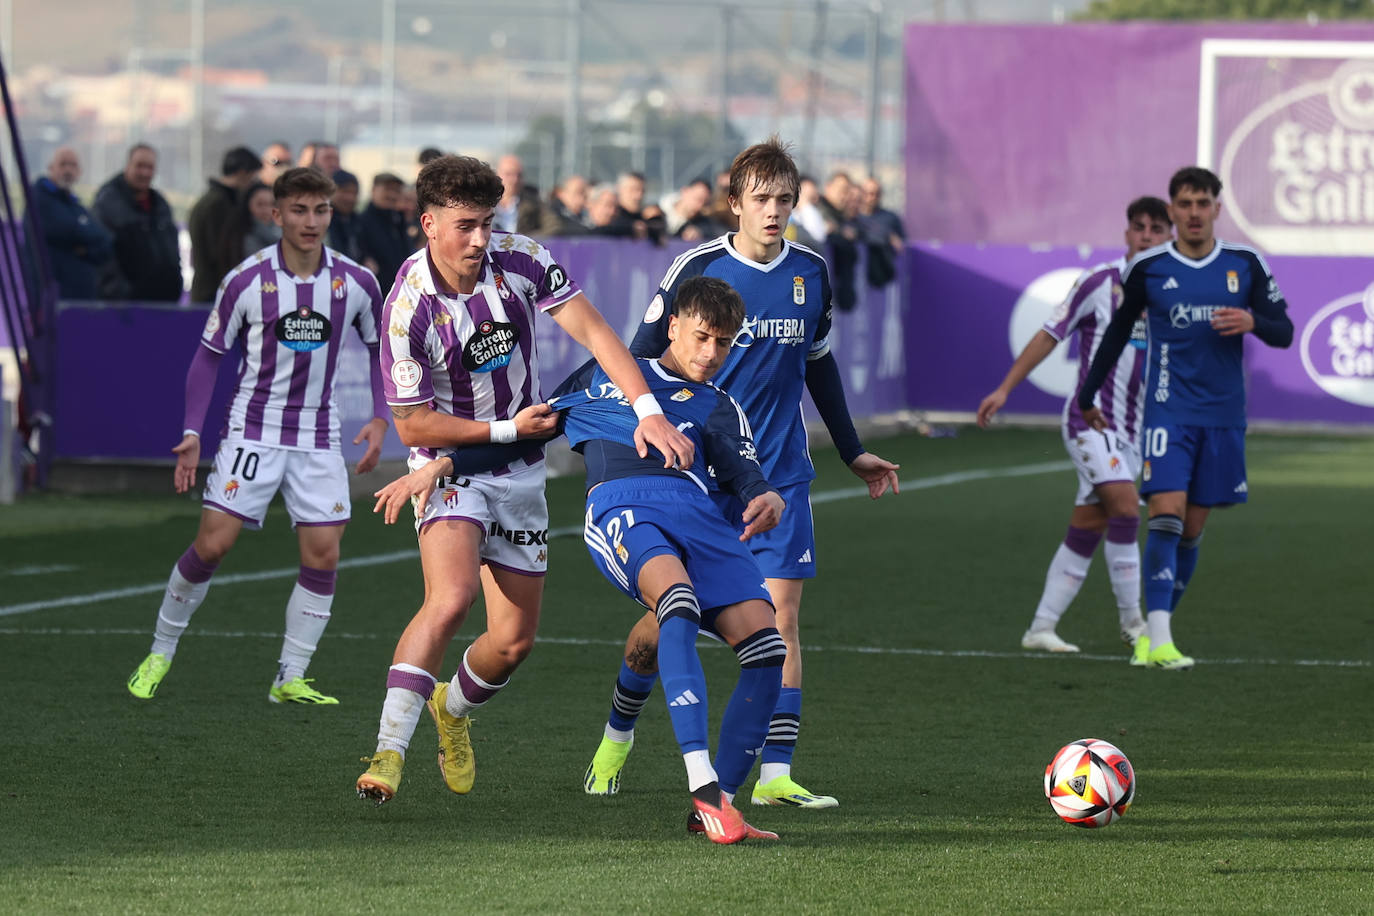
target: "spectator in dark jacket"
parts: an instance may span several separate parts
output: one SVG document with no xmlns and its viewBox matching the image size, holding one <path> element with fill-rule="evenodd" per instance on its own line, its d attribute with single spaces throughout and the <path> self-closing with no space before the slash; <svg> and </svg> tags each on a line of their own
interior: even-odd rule
<svg viewBox="0 0 1374 916">
<path fill-rule="evenodd" d="M 111 236 L 88 212 L 71 190 L 80 175 L 80 164 L 75 150 L 63 146 L 54 153 L 48 165 L 47 175 L 35 181 L 34 203 L 48 250 L 50 264 L 63 299 L 92 299 L 97 297 L 99 269 L 112 255 Z"/>
<path fill-rule="evenodd" d="M 100 293 L 103 298 L 154 301 L 178 301 L 183 291 L 177 227 L 166 199 L 152 187 L 158 156 L 151 146 L 140 142 L 130 149 L 124 171 L 113 176 L 97 191 L 92 214 L 113 237 L 114 257 L 101 276 Z"/>
<path fill-rule="evenodd" d="M 858 302 L 855 282 L 859 235 L 856 222 L 858 190 L 846 172 L 836 171 L 828 178 L 818 206 L 824 218 L 827 230 L 826 244 L 829 250 L 834 305 L 841 313 L 853 310 Z"/>
<path fill-rule="evenodd" d="M 580 175 L 570 175 L 557 185 L 546 202 L 544 223 L 536 234 L 540 237 L 553 236 L 578 236 L 588 234 L 590 230 L 583 218 L 589 195 L 588 181 Z"/>
<path fill-rule="evenodd" d="M 401 197 L 404 183 L 396 174 L 380 173 L 374 177 L 369 204 L 360 216 L 359 237 L 363 258 L 362 263 L 376 275 L 384 297 L 389 293 L 401 264 L 413 251 L 407 232 L 406 218 L 400 209 Z"/>
<path fill-rule="evenodd" d="M 356 212 L 360 188 L 357 177 L 351 172 L 339 169 L 332 176 L 336 189 L 332 202 L 333 213 L 328 232 L 328 247 L 362 264 L 361 232 L 360 215 Z"/>
<path fill-rule="evenodd" d="M 208 178 L 208 190 L 196 202 L 189 213 L 187 226 L 191 244 L 191 257 L 194 273 L 190 293 L 191 302 L 213 302 L 220 283 L 227 274 L 243 260 L 245 240 L 249 227 L 243 217 L 243 192 L 258 181 L 258 174 L 263 166 L 262 160 L 251 150 L 245 147 L 237 147 L 226 152 L 223 159 L 220 178 Z"/>
<path fill-rule="evenodd" d="M 504 193 L 495 210 L 493 229 L 529 235 L 538 235 L 547 222 L 537 188 L 524 182 L 523 165 L 519 157 L 508 154 L 499 158 L 496 171 L 503 184 Z"/>
</svg>

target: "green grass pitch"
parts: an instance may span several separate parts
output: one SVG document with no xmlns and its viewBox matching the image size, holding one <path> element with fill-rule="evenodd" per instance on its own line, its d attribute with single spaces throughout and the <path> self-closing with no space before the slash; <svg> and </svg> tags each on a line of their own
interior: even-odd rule
<svg viewBox="0 0 1374 916">
<path fill-rule="evenodd" d="M 597 576 L 577 535 L 554 539 L 539 645 L 505 692 L 476 718 L 477 788 L 466 798 L 447 794 L 434 764 L 432 723 L 422 718 L 398 798 L 380 809 L 358 801 L 352 787 L 374 742 L 386 668 L 397 636 L 421 598 L 418 564 L 409 527 L 384 528 L 361 501 L 347 535 L 333 620 L 309 673 L 341 706 L 289 709 L 266 702 L 291 575 L 241 576 L 295 568 L 294 539 L 278 505 L 261 534 L 245 534 L 219 574 L 154 702 L 131 699 L 123 681 L 146 652 L 164 577 L 194 533 L 198 504 L 179 497 L 41 496 L 0 510 L 0 715 L 8 765 L 0 792 L 0 912 L 345 913 L 1047 912 L 1314 913 L 1369 911 L 1374 904 L 1373 619 L 1369 570 L 1374 444 L 1364 439 L 1250 437 L 1250 505 L 1212 515 L 1197 572 L 1174 626 L 1179 642 L 1200 664 L 1184 675 L 1129 668 L 1101 558 L 1059 631 L 1084 649 L 1080 657 L 1048 657 L 1018 649 L 1075 491 L 1056 432 L 963 430 L 955 439 L 891 438 L 869 446 L 903 464 L 904 493 L 875 503 L 844 494 L 857 484 L 828 450 L 818 451 L 815 511 L 821 572 L 804 597 L 806 703 L 795 773 L 805 785 L 840 798 L 839 809 L 815 812 L 744 807 L 755 824 L 781 833 L 781 842 L 724 848 L 685 834 L 685 776 L 657 690 L 616 798 L 585 797 L 579 780 L 601 733 L 622 640 L 637 611 Z M 1122 821 L 1102 831 L 1076 830 L 1055 818 L 1041 792 L 1042 771 L 1058 746 L 1081 737 L 1104 737 L 1123 748 L 1138 772 L 1136 803 Z M 553 528 L 580 526 L 580 481 L 564 477 L 549 485 Z M 717 717 L 733 682 L 734 656 L 712 645 L 702 648 Z M 477 607 L 449 656 L 446 674 L 484 619 Z"/>
</svg>

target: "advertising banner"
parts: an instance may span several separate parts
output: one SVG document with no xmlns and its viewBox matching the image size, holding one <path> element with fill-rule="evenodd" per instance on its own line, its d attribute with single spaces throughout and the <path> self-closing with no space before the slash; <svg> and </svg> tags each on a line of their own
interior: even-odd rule
<svg viewBox="0 0 1374 916">
<path fill-rule="evenodd" d="M 973 413 L 980 400 L 1001 381 L 1012 361 L 1058 305 L 1081 270 L 1120 256 L 1123 249 L 1052 248 L 1033 250 L 1021 246 L 917 245 L 911 249 L 912 314 L 909 324 L 921 330 L 908 341 L 908 402 L 917 409 Z M 1250 421 L 1301 424 L 1374 424 L 1374 259 L 1282 256 L 1266 259 L 1287 301 L 1295 330 L 1292 347 L 1277 351 L 1250 337 L 1245 342 Z M 1011 395 L 1003 411 L 1009 413 L 1057 415 L 1077 382 L 1077 335 L 1062 345 Z"/>
<path fill-rule="evenodd" d="M 1125 204 L 1143 194 L 1166 197 L 1168 177 L 1179 167 L 1195 163 L 1216 171 L 1223 183 L 1219 236 L 1255 245 L 1267 254 L 1366 255 L 1374 250 L 1374 35 L 1365 24 L 1229 23 L 1179 24 L 1105 23 L 1064 25 L 909 25 L 906 30 L 906 123 L 907 223 L 911 237 L 956 242 L 1114 245 L 1120 240 Z"/>
<path fill-rule="evenodd" d="M 170 450 L 181 438 L 185 375 L 205 324 L 209 308 L 123 303 L 63 303 L 59 316 L 59 365 L 63 367 L 58 387 L 56 444 L 58 458 L 172 461 Z M 837 317 L 830 339 L 844 378 L 851 411 L 858 417 L 906 407 L 906 289 L 899 281 L 880 290 L 860 289 L 858 309 Z M 546 244 L 625 342 L 632 338 L 660 281 L 685 245 L 657 248 L 647 244 L 607 240 L 552 240 Z M 372 415 L 369 353 L 351 329 L 346 330 L 333 391 L 340 410 L 344 456 L 353 464 L 364 450 L 350 441 Z M 542 384 L 546 394 L 590 356 L 551 317 L 541 316 L 534 324 Z M 205 423 L 202 456 L 212 456 L 237 374 L 237 355 L 231 351 L 221 365 L 216 393 Z M 398 459 L 407 453 L 392 430 L 388 432 L 383 456 Z"/>
</svg>

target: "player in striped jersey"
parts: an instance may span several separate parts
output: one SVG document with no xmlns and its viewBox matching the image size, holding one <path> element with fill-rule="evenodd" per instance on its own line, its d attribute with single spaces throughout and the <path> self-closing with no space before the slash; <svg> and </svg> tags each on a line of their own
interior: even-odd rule
<svg viewBox="0 0 1374 916">
<path fill-rule="evenodd" d="M 541 396 L 534 322 L 546 314 L 588 350 L 630 401 L 639 420 L 633 437 L 641 457 L 656 449 L 663 467 L 692 466 L 692 442 L 667 421 L 632 356 L 578 287 L 544 247 L 524 236 L 492 231 L 493 215 L 505 188 L 489 165 L 467 157 L 445 156 L 425 165 L 415 185 L 427 246 L 404 263 L 383 309 L 387 343 L 380 352 L 386 394 L 401 440 L 412 447 L 411 466 L 419 471 L 439 449 L 459 447 L 456 470 L 443 487 L 414 491 L 418 538 L 426 589 L 424 602 L 399 639 L 389 671 L 375 754 L 356 785 L 359 795 L 381 804 L 394 796 L 421 708 L 427 704 L 438 726 L 441 772 L 450 791 L 469 792 L 476 774 L 468 732 L 469 712 L 494 697 L 532 648 L 539 618 L 547 559 L 547 528 L 542 441 L 554 433 L 556 418 Z M 480 591 L 485 598 L 487 629 L 467 649 L 451 681 L 437 681 L 444 654 Z M 487 461 L 489 443 L 511 445 L 506 456 Z"/>
<path fill-rule="evenodd" d="M 298 536 L 301 563 L 298 579 L 287 604 L 285 634 L 276 678 L 269 691 L 270 701 L 333 705 L 338 701 L 321 693 L 303 676 L 331 615 L 342 534 L 351 513 L 347 471 L 340 449 L 340 423 L 332 387 L 344 333 L 351 325 L 374 354 L 379 344 L 377 325 L 382 300 L 376 279 L 368 270 L 323 245 L 331 215 L 332 181 L 314 169 L 296 168 L 281 174 L 274 184 L 274 218 L 282 228 L 282 241 L 251 256 L 224 278 L 188 373 L 183 441 L 176 448 L 175 488 L 180 494 L 193 486 L 200 455 L 200 433 L 223 354 L 237 347 L 243 355 L 239 379 L 213 466 L 206 479 L 199 532 L 173 569 L 157 619 L 150 653 L 126 682 L 132 695 L 151 700 L 170 667 L 180 637 L 206 595 L 212 575 L 244 527 L 260 528 L 272 497 L 280 490 Z M 368 446 L 355 471 L 365 473 L 376 466 L 387 426 L 379 366 L 372 372 L 374 415 L 353 441 Z"/>
<path fill-rule="evenodd" d="M 783 239 L 798 192 L 800 177 L 787 148 L 775 138 L 748 148 L 735 158 L 730 171 L 730 205 L 739 220 L 739 230 L 698 246 L 676 259 L 650 305 L 630 349 L 638 356 L 654 356 L 666 348 L 671 309 L 681 285 L 693 276 L 717 277 L 736 287 L 746 305 L 746 317 L 716 382 L 740 402 L 755 432 L 764 473 L 780 490 L 790 509 L 778 527 L 748 542 L 767 580 L 780 631 L 788 647 L 780 697 L 760 759 L 760 777 L 751 794 L 751 803 L 812 808 L 835 807 L 837 799 L 808 791 L 791 778 L 791 763 L 801 721 L 802 672 L 799 618 L 803 585 L 816 571 L 815 543 L 809 500 L 810 483 L 814 476 L 802 415 L 803 390 L 809 391 L 844 463 L 867 484 L 872 499 L 897 488 L 897 466 L 865 451 L 850 419 L 838 368 L 827 342 L 831 319 L 831 288 L 824 260 L 816 253 Z M 645 615 L 630 634 L 602 741 L 583 779 L 587 794 L 612 794 L 630 749 L 635 719 L 655 681 L 654 648 L 657 630 L 652 613 Z M 724 510 L 738 521 L 739 505 Z"/>
<path fill-rule="evenodd" d="M 1220 179 L 1206 168 L 1191 166 L 1176 171 L 1169 183 L 1170 213 L 1178 232 L 1177 241 L 1143 251 L 1129 262 L 1123 273 L 1123 301 L 1109 325 L 1076 397 L 1085 421 L 1098 430 L 1108 423 L 1095 398 L 1131 337 L 1131 328 L 1143 313 L 1148 323 L 1149 347 L 1145 380 L 1142 493 L 1147 498 L 1149 519 L 1142 574 L 1148 632 L 1137 641 L 1135 657 L 1152 668 L 1188 671 L 1195 661 L 1177 648 L 1171 630 L 1172 616 L 1195 569 L 1204 527 L 1211 510 L 1248 501 L 1245 461 L 1246 385 L 1243 362 L 1243 336 L 1250 332 L 1269 346 L 1287 348 L 1294 333 L 1285 300 L 1264 261 L 1252 248 L 1215 239 L 1214 224 L 1220 213 Z"/>
<path fill-rule="evenodd" d="M 1140 575 L 1138 497 L 1134 481 L 1140 468 L 1139 443 L 1143 401 L 1142 373 L 1146 343 L 1143 321 L 1132 328 L 1130 355 L 1116 364 L 1111 385 L 1099 398 L 1107 426 L 1101 432 L 1088 426 L 1071 393 L 1063 407 L 1062 433 L 1065 446 L 1080 479 L 1068 530 L 1048 569 L 1044 588 L 1032 621 L 1021 642 L 1023 648 L 1077 653 L 1078 647 L 1060 638 L 1055 627 L 1081 588 L 1098 543 L 1106 535 L 1105 553 L 1111 585 L 1117 602 L 1122 640 L 1133 646 L 1146 627 L 1140 611 Z M 977 423 L 986 428 L 1012 391 L 1069 335 L 1078 333 L 1078 379 L 1083 379 L 1122 294 L 1120 274 L 1129 258 L 1170 238 L 1171 226 L 1166 203 L 1155 197 L 1141 197 L 1127 206 L 1126 257 L 1090 269 L 1080 276 L 1066 299 L 1020 353 L 1000 385 L 980 402 Z"/>
</svg>

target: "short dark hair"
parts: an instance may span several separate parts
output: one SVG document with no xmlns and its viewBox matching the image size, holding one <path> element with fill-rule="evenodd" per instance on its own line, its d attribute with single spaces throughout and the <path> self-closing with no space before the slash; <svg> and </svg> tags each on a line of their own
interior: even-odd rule
<svg viewBox="0 0 1374 916">
<path fill-rule="evenodd" d="M 357 188 L 359 184 L 357 177 L 352 173 L 348 171 L 340 169 L 333 174 L 332 179 L 337 188 L 349 186 Z"/>
<path fill-rule="evenodd" d="M 1173 225 L 1168 213 L 1168 207 L 1166 202 L 1156 197 L 1150 196 L 1142 196 L 1132 201 L 1128 206 L 1126 213 L 1128 222 L 1132 221 L 1138 216 L 1143 215 L 1150 219 L 1160 221 L 1167 225 Z"/>
<path fill-rule="evenodd" d="M 729 196 L 738 201 L 752 187 L 780 182 L 789 187 L 794 197 L 799 193 L 800 178 L 797 167 L 788 147 L 774 134 L 768 140 L 745 149 L 734 160 L 729 171 L 730 177 Z"/>
<path fill-rule="evenodd" d="M 387 172 L 383 172 L 374 175 L 371 186 L 374 190 L 379 187 L 389 185 L 400 186 L 404 187 L 404 181 L 398 176 L 393 173 Z"/>
<path fill-rule="evenodd" d="M 430 162 L 443 156 L 443 151 L 435 147 L 426 147 L 419 152 L 418 157 L 418 162 L 421 166 L 426 165 Z"/>
<path fill-rule="evenodd" d="M 132 159 L 135 153 L 141 150 L 145 150 L 150 152 L 157 156 L 157 152 L 155 148 L 148 143 L 140 141 L 133 144 L 128 150 L 126 158 L 126 163 Z"/>
<path fill-rule="evenodd" d="M 1199 166 L 1189 166 L 1178 169 L 1171 178 L 1168 187 L 1169 198 L 1171 202 L 1183 188 L 1209 192 L 1213 198 L 1217 198 L 1222 188 L 1222 183 L 1218 176 L 1209 170 Z"/>
<path fill-rule="evenodd" d="M 273 193 L 275 201 L 279 201 L 298 196 L 321 196 L 330 200 L 337 189 L 333 181 L 315 167 L 292 167 L 278 176 L 273 185 Z"/>
<path fill-rule="evenodd" d="M 262 160 L 253 150 L 243 146 L 238 146 L 227 151 L 222 160 L 221 175 L 226 177 L 245 172 L 258 172 L 263 166 Z"/>
<path fill-rule="evenodd" d="M 503 182 L 490 165 L 473 157 L 452 155 L 444 155 L 425 165 L 420 171 L 415 184 L 417 208 L 421 213 L 453 206 L 487 209 L 496 207 L 505 193 Z"/>
<path fill-rule="evenodd" d="M 709 328 L 714 331 L 735 333 L 740 327 L 745 317 L 745 306 L 738 292 L 729 284 L 721 279 L 699 275 L 685 280 L 679 287 L 672 306 L 672 313 L 682 318 L 697 316 Z"/>
</svg>

